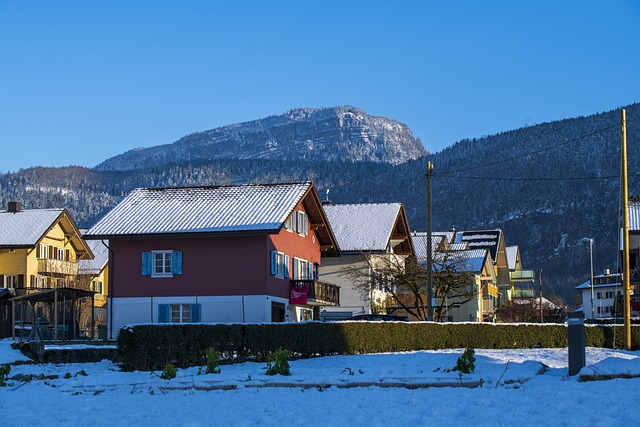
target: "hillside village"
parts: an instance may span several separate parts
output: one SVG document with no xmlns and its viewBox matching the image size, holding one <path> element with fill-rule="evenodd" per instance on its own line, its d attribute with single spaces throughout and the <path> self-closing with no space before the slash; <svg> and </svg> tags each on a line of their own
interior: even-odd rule
<svg viewBox="0 0 640 427">
<path fill-rule="evenodd" d="M 430 306 L 427 302 L 427 233 L 412 230 L 402 203 L 335 204 L 320 197 L 312 181 L 292 183 L 135 189 L 90 229 L 79 229 L 67 209 L 25 209 L 19 201 L 12 201 L 0 214 L 1 336 L 23 339 L 36 327 L 40 338 L 49 340 L 114 339 L 124 325 L 145 323 L 278 322 L 332 321 L 372 315 L 397 319 L 451 322 L 564 322 L 567 309 L 541 296 L 534 271 L 526 269 L 517 245 L 508 245 L 503 229 L 433 231 L 431 237 L 433 282 Z M 589 283 L 578 286 L 585 302 L 586 315 L 597 305 L 597 318 L 612 318 L 619 309 L 615 302 L 620 290 L 618 275 L 596 276 L 597 299 L 592 303 L 588 297 Z M 634 252 L 633 271 L 637 271 L 637 249 L 640 243 L 640 203 L 631 204 Z M 636 273 L 632 279 L 636 289 L 640 283 Z M 632 316 L 637 316 L 638 304 L 634 301 Z"/>
</svg>

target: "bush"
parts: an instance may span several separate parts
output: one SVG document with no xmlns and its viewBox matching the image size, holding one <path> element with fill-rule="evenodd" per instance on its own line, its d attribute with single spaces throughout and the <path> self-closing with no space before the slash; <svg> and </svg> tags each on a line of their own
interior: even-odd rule
<svg viewBox="0 0 640 427">
<path fill-rule="evenodd" d="M 281 348 L 289 349 L 291 358 L 301 358 L 328 355 L 412 351 L 451 348 L 497 349 L 530 348 L 536 347 L 555 348 L 568 346 L 567 326 L 562 324 L 507 324 L 473 323 L 395 322 L 339 322 L 335 323 L 306 322 L 300 323 L 246 324 L 226 324 L 140 325 L 121 330 L 118 339 L 118 354 L 125 370 L 160 370 L 169 362 L 177 367 L 201 366 L 208 365 L 207 349 L 214 348 L 226 362 L 253 360 L 265 361 L 268 355 Z M 586 344 L 595 347 L 623 348 L 624 335 L 622 326 L 616 325 L 586 326 Z M 632 349 L 640 349 L 640 326 L 632 326 Z"/>
<path fill-rule="evenodd" d="M 4 387 L 5 385 L 6 387 L 6 380 L 11 371 L 11 365 L 9 364 L 4 364 L 0 365 L 0 386 Z"/>
<path fill-rule="evenodd" d="M 175 378 L 177 374 L 177 370 L 173 364 L 168 363 L 165 366 L 160 377 L 163 379 L 171 379 Z"/>
<path fill-rule="evenodd" d="M 216 351 L 213 347 L 209 347 L 206 351 L 206 355 L 207 363 L 206 373 L 210 373 L 219 374 L 221 371 L 219 365 L 220 356 L 220 352 Z"/>
<path fill-rule="evenodd" d="M 455 367 L 452 370 L 457 371 L 461 374 L 468 374 L 474 371 L 475 367 L 475 352 L 473 348 L 467 348 L 463 353 L 457 360 Z"/>
<path fill-rule="evenodd" d="M 274 375 L 278 374 L 287 376 L 290 375 L 290 370 L 288 360 L 289 355 L 289 351 L 280 347 L 279 349 L 275 351 L 267 356 L 267 366 L 266 375 Z"/>
</svg>

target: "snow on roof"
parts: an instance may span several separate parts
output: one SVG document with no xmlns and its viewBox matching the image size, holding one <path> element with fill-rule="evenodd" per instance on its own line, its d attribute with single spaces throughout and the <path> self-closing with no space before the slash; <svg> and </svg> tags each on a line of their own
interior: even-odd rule
<svg viewBox="0 0 640 427">
<path fill-rule="evenodd" d="M 413 244 L 417 260 L 423 262 L 427 259 L 427 246 L 426 248 L 427 232 L 417 232 L 415 231 L 411 233 L 411 237 Z M 435 254 L 440 245 L 445 238 L 445 236 L 441 234 L 432 233 L 431 245 L 432 249 L 432 254 Z"/>
<path fill-rule="evenodd" d="M 381 204 L 356 204 L 328 205 L 324 206 L 327 217 L 336 237 L 340 249 L 344 252 L 369 251 L 385 251 L 389 243 L 390 237 L 400 212 L 401 203 L 383 203 Z"/>
<path fill-rule="evenodd" d="M 515 246 L 510 246 L 506 247 L 506 253 L 508 266 L 509 270 L 515 270 L 516 266 L 517 255 L 519 248 L 517 245 L 513 245 Z"/>
<path fill-rule="evenodd" d="M 462 231 L 456 232 L 455 243 L 467 242 L 470 248 L 475 249 L 488 249 L 495 264 L 497 257 L 496 257 L 502 231 L 499 229 L 492 230 L 478 230 Z"/>
<path fill-rule="evenodd" d="M 87 240 L 87 244 L 94 255 L 94 259 L 88 260 L 78 260 L 78 274 L 88 274 L 97 275 L 106 266 L 109 257 L 108 248 L 105 244 L 108 245 L 108 241 L 103 242 L 102 240 Z"/>
<path fill-rule="evenodd" d="M 446 256 L 450 257 L 452 259 L 457 259 L 461 261 L 462 267 L 464 267 L 464 271 L 478 273 L 482 272 L 487 254 L 487 249 L 467 249 L 469 250 L 450 251 L 445 253 L 441 252 L 436 253 L 436 257 L 442 258 Z"/>
<path fill-rule="evenodd" d="M 628 210 L 629 216 L 629 231 L 640 231 L 640 202 L 636 202 L 630 201 L 628 206 L 629 206 Z"/>
<path fill-rule="evenodd" d="M 53 224 L 64 210 L 62 209 L 34 209 L 30 210 L 20 210 L 16 212 L 0 211 L 0 247 L 23 246 L 34 246 Z"/>
<path fill-rule="evenodd" d="M 551 309 L 557 309 L 562 308 L 544 297 L 540 300 L 540 297 L 536 297 L 532 298 L 514 298 L 513 301 L 514 304 L 524 305 L 525 304 L 533 304 L 533 306 L 539 307 L 540 301 L 542 301 L 542 306 Z"/>
<path fill-rule="evenodd" d="M 277 231 L 311 187 L 312 182 L 292 183 L 204 187 L 161 188 L 136 188 L 121 202 L 86 233 L 87 238 L 115 237 L 119 236 L 200 233 L 236 232 L 257 231 L 262 232 Z"/>
</svg>

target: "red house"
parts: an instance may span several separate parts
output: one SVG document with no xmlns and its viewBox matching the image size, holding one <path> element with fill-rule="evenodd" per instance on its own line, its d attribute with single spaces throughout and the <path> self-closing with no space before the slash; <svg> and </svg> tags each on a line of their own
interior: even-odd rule
<svg viewBox="0 0 640 427">
<path fill-rule="evenodd" d="M 128 324 L 174 322 L 272 322 L 305 320 L 319 317 L 318 306 L 339 305 L 339 287 L 316 281 L 321 256 L 340 256 L 340 251 L 312 182 L 260 185 L 136 189 L 85 234 L 85 239 L 108 239 L 109 253 L 109 336 L 114 337 L 120 328 Z"/>
</svg>

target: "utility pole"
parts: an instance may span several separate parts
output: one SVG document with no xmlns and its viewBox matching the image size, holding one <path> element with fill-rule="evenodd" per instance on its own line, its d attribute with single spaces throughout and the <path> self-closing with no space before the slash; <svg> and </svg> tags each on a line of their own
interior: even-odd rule
<svg viewBox="0 0 640 427">
<path fill-rule="evenodd" d="M 542 297 L 543 299 L 542 286 L 542 271 L 540 268 L 539 273 L 539 305 L 540 319 L 540 323 L 544 323 L 543 310 Z"/>
<path fill-rule="evenodd" d="M 629 265 L 629 223 L 628 200 L 627 152 L 626 135 L 626 109 L 621 109 L 621 165 L 622 175 L 621 186 L 622 212 L 623 216 L 622 220 L 623 234 L 622 232 L 623 248 L 623 271 L 624 303 L 623 311 L 624 317 L 624 329 L 625 349 L 631 350 L 631 333 L 630 310 L 630 293 L 631 287 Z"/>
<path fill-rule="evenodd" d="M 431 221 L 431 175 L 433 168 L 433 164 L 429 161 L 427 162 L 426 177 L 426 251 L 427 283 L 426 295 L 427 303 L 427 320 L 433 320 L 432 291 L 433 273 L 432 244 Z"/>
</svg>

